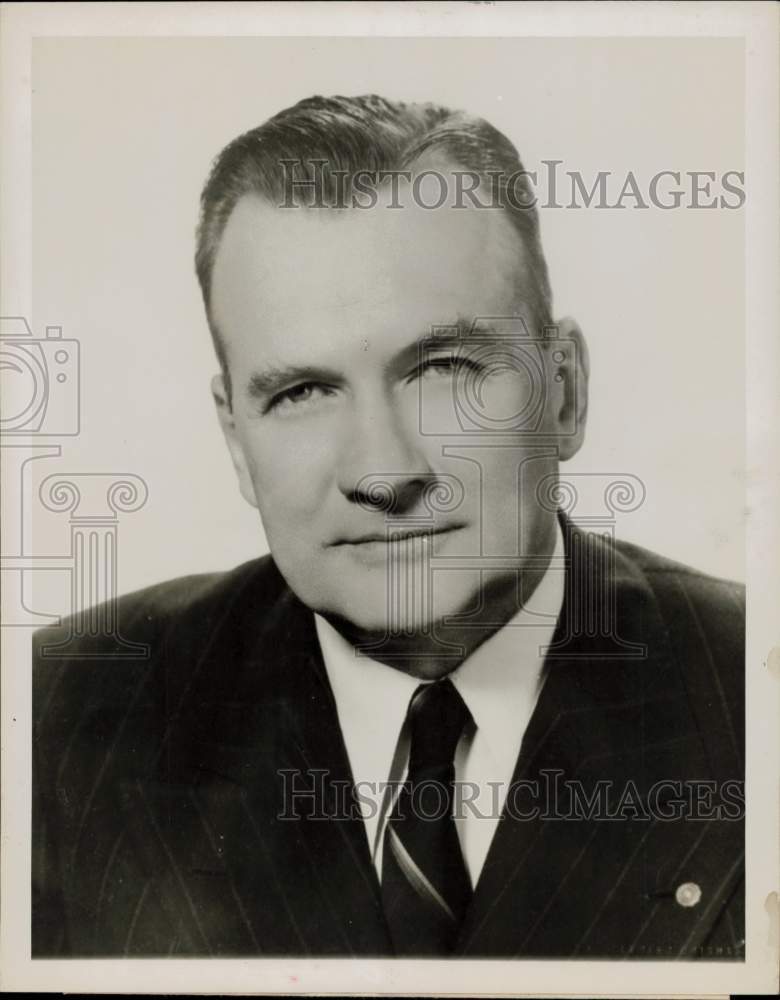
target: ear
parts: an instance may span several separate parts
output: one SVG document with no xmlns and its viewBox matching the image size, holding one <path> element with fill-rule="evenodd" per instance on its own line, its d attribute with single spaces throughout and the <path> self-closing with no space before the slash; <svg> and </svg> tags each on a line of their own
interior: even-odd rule
<svg viewBox="0 0 780 1000">
<path fill-rule="evenodd" d="M 586 341 L 578 324 L 569 316 L 557 322 L 557 338 L 561 343 L 552 346 L 553 410 L 551 417 L 558 435 L 559 461 L 566 461 L 578 452 L 584 440 L 588 401 L 589 357 Z"/>
<path fill-rule="evenodd" d="M 232 462 L 238 477 L 240 490 L 243 497 L 252 506 L 257 507 L 257 503 L 251 476 L 243 447 L 238 434 L 224 375 L 220 373 L 213 377 L 211 383 L 211 389 L 217 411 L 218 418 L 225 438 Z"/>
</svg>

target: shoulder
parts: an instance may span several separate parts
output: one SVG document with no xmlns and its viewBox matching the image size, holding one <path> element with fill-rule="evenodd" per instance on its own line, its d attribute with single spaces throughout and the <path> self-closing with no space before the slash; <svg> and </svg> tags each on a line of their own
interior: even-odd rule
<svg viewBox="0 0 780 1000">
<path fill-rule="evenodd" d="M 612 544 L 619 555 L 630 563 L 637 573 L 642 576 L 667 613 L 677 607 L 679 615 L 685 614 L 697 620 L 703 629 L 717 629 L 725 624 L 732 628 L 738 623 L 744 623 L 745 607 L 745 586 L 736 581 L 711 575 L 687 565 L 658 554 L 635 544 L 623 541 L 617 541 Z"/>
<path fill-rule="evenodd" d="M 745 586 L 737 582 L 709 574 L 630 542 L 612 539 L 609 535 L 590 531 L 564 518 L 563 525 L 567 557 L 568 595 L 577 598 L 573 607 L 582 611 L 583 601 L 591 608 L 605 601 L 610 604 L 609 614 L 615 616 L 617 627 L 631 632 L 635 641 L 646 644 L 650 642 L 657 648 L 668 645 L 673 647 L 679 661 L 706 660 L 717 668 L 722 663 L 727 672 L 741 676 L 744 672 Z"/>
<path fill-rule="evenodd" d="M 733 760 L 741 760 L 744 744 L 745 646 L 745 587 L 737 582 L 710 575 L 628 543 L 614 543 L 620 558 L 627 560 L 646 583 L 646 597 L 640 609 L 641 618 L 646 621 L 651 617 L 649 606 L 651 602 L 660 614 L 661 630 L 655 639 L 669 650 L 703 739 L 710 745 L 710 756 L 715 759 L 733 752 Z M 732 774 L 735 765 L 728 763 Z"/>
<path fill-rule="evenodd" d="M 252 602 L 256 627 L 273 616 L 275 608 L 286 592 L 286 585 L 270 556 L 248 562 L 230 571 L 186 576 L 153 585 L 73 614 L 56 625 L 38 630 L 33 637 L 33 709 L 36 723 L 61 721 L 69 724 L 90 709 L 110 715 L 113 709 L 120 713 L 142 687 L 154 688 L 158 699 L 185 685 L 193 663 L 219 637 L 224 645 L 224 633 L 235 635 L 237 622 L 246 618 L 246 601 Z"/>
<path fill-rule="evenodd" d="M 212 616 L 228 606 L 250 586 L 263 592 L 270 601 L 284 589 L 285 585 L 270 555 L 244 563 L 230 571 L 190 575 L 162 582 L 118 597 L 112 602 L 104 602 L 65 618 L 59 624 L 38 630 L 33 637 L 33 645 L 36 656 L 43 649 L 70 640 L 57 659 L 98 658 L 118 658 L 122 656 L 122 639 L 134 643 L 142 643 L 180 622 L 208 622 Z M 116 638 L 114 650 L 108 640 Z"/>
</svg>

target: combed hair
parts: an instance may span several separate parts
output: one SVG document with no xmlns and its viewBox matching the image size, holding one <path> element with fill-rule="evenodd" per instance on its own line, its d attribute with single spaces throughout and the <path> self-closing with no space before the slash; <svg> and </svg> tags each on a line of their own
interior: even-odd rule
<svg viewBox="0 0 780 1000">
<path fill-rule="evenodd" d="M 541 246 L 538 217 L 533 197 L 517 151 L 508 138 L 482 118 L 436 105 L 393 102 L 372 94 L 354 97 L 310 97 L 276 114 L 263 124 L 235 138 L 216 156 L 201 196 L 195 263 L 207 316 L 220 364 L 226 373 L 226 356 L 211 313 L 211 282 L 216 254 L 230 215 L 243 195 L 256 194 L 272 205 L 282 205 L 290 180 L 290 160 L 295 164 L 295 183 L 316 178 L 325 190 L 323 195 L 334 199 L 337 189 L 351 191 L 351 180 L 359 174 L 407 170 L 425 154 L 442 153 L 454 167 L 475 173 L 494 191 L 505 179 L 513 176 L 521 197 L 500 202 L 522 239 L 531 280 L 532 308 L 536 321 L 542 326 L 551 323 L 551 297 L 548 274 Z"/>
</svg>

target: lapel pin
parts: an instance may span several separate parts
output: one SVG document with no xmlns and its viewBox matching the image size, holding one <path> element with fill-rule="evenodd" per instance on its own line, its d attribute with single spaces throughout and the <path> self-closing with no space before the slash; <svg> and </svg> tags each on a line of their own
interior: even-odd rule
<svg viewBox="0 0 780 1000">
<path fill-rule="evenodd" d="M 700 886 L 693 882 L 686 882 L 679 885 L 676 890 L 675 895 L 676 902 L 681 906 L 687 908 L 696 906 L 699 902 L 702 894 Z"/>
</svg>

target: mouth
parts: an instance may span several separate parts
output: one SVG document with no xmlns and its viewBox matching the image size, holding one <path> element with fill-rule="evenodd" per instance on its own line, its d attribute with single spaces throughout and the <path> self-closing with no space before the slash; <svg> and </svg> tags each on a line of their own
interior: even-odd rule
<svg viewBox="0 0 780 1000">
<path fill-rule="evenodd" d="M 332 545 L 349 549 L 368 549 L 387 548 L 414 538 L 425 539 L 448 535 L 462 529 L 463 524 L 454 524 L 443 527 L 435 528 L 390 528 L 384 533 L 374 532 L 352 538 L 339 539 Z"/>
</svg>

